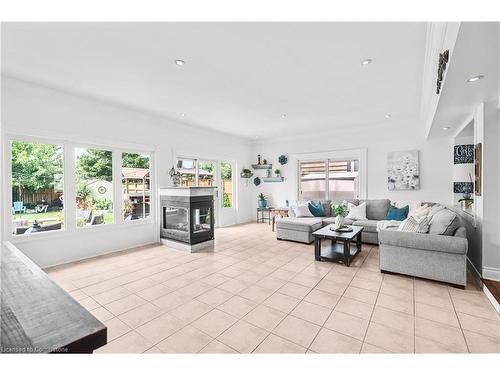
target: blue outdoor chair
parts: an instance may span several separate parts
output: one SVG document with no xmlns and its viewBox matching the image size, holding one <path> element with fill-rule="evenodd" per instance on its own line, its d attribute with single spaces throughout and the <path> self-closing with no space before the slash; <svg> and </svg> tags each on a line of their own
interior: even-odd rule
<svg viewBox="0 0 500 375">
<path fill-rule="evenodd" d="M 26 213 L 26 206 L 23 205 L 23 201 L 15 201 L 14 203 L 13 201 L 12 213 L 15 214 L 18 212 L 21 213 Z"/>
</svg>

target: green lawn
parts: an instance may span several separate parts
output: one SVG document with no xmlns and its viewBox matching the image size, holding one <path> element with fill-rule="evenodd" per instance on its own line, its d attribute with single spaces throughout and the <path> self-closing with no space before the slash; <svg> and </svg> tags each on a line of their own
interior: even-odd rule
<svg viewBox="0 0 500 375">
<path fill-rule="evenodd" d="M 62 222 L 64 227 L 64 218 L 63 211 L 51 211 L 53 212 L 39 213 L 27 213 L 23 214 L 17 213 L 13 216 L 13 220 L 22 219 L 27 220 L 30 227 L 34 220 L 40 220 L 52 218 L 56 219 Z M 104 223 L 106 224 L 113 223 L 113 213 L 109 212 L 104 213 Z"/>
</svg>

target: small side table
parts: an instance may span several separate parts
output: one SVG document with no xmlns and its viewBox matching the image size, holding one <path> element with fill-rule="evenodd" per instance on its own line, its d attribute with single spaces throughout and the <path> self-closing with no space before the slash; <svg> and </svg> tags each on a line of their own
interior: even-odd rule
<svg viewBox="0 0 500 375">
<path fill-rule="evenodd" d="M 288 215 L 289 207 L 277 207 L 271 209 L 272 223 L 272 230 L 274 233 L 275 227 L 276 216 L 283 217 L 288 217 Z"/>
<path fill-rule="evenodd" d="M 271 221 L 271 212 L 272 208 L 271 207 L 267 207 L 263 208 L 259 207 L 257 209 L 257 223 L 261 223 L 268 222 L 270 225 Z"/>
</svg>

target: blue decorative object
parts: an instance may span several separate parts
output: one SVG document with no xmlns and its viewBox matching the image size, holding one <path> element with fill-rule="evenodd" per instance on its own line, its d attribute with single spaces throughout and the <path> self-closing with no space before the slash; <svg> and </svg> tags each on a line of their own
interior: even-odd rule
<svg viewBox="0 0 500 375">
<path fill-rule="evenodd" d="M 259 208 L 266 208 L 267 206 L 267 200 L 258 200 L 258 204 Z"/>
<path fill-rule="evenodd" d="M 256 186 L 260 185 L 261 181 L 259 177 L 255 177 L 253 181 L 255 186 Z"/>
<path fill-rule="evenodd" d="M 308 204 L 309 211 L 316 217 L 322 217 L 326 216 L 324 209 L 320 201 L 309 201 Z"/>
<path fill-rule="evenodd" d="M 385 219 L 386 220 L 391 220 L 402 221 L 406 219 L 408 215 L 409 211 L 409 207 L 408 205 L 404 207 L 400 208 L 390 205 L 389 210 Z"/>
<path fill-rule="evenodd" d="M 278 159 L 279 163 L 282 165 L 283 165 L 287 164 L 288 160 L 287 156 L 285 155 L 280 155 Z"/>
</svg>

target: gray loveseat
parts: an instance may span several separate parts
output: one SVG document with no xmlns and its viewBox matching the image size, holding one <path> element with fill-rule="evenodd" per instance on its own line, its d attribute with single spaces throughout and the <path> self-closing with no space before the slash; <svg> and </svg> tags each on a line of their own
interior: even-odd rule
<svg viewBox="0 0 500 375">
<path fill-rule="evenodd" d="M 332 215 L 331 210 L 331 201 L 321 201 L 326 214 L 326 217 L 309 217 L 299 218 L 293 217 L 283 218 L 276 221 L 276 231 L 277 239 L 296 241 L 306 243 L 311 243 L 314 239 L 312 235 L 313 232 L 325 226 L 333 223 L 335 219 Z M 364 228 L 362 235 L 362 241 L 365 243 L 378 244 L 377 222 L 381 220 L 385 220 L 390 204 L 390 199 L 360 200 L 354 199 L 347 201 L 356 205 L 365 202 L 367 203 L 366 212 L 367 220 L 358 220 L 354 221 L 349 219 L 344 220 L 346 224 L 360 226 Z M 340 202 L 334 202 L 334 204 L 339 204 Z"/>
</svg>

